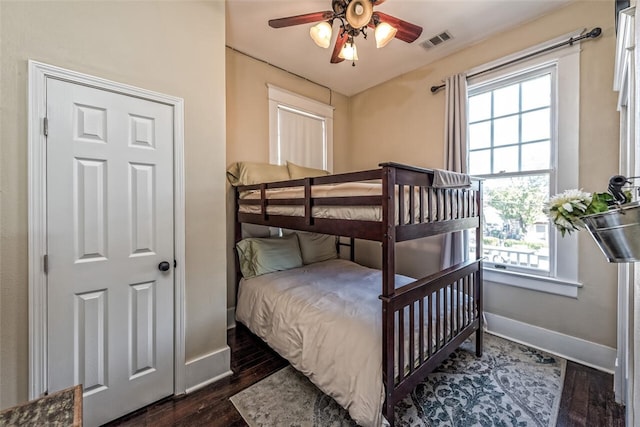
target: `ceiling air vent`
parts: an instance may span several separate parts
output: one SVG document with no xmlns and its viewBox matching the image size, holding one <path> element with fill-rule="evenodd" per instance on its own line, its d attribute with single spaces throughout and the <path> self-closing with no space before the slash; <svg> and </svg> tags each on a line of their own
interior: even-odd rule
<svg viewBox="0 0 640 427">
<path fill-rule="evenodd" d="M 451 39 L 454 37 L 447 31 L 445 31 L 432 37 L 426 40 L 419 44 L 425 49 L 430 49 L 436 46 L 441 44 L 446 41 Z"/>
</svg>

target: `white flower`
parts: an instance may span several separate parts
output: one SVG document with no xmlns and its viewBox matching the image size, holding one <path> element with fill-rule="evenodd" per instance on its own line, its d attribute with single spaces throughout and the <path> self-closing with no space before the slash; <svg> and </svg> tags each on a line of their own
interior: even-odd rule
<svg viewBox="0 0 640 427">
<path fill-rule="evenodd" d="M 554 225 L 563 235 L 584 227 L 580 217 L 584 215 L 593 199 L 592 194 L 575 189 L 571 189 L 559 194 L 552 196 L 545 207 L 545 212 L 549 217 L 551 221 Z"/>
</svg>

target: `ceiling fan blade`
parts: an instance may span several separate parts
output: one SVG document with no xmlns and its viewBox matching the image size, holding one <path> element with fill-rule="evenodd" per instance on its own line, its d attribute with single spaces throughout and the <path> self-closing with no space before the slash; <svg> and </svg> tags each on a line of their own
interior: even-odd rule
<svg viewBox="0 0 640 427">
<path fill-rule="evenodd" d="M 332 11 L 325 11 L 323 12 L 318 12 L 299 15 L 281 18 L 273 19 L 269 20 L 268 23 L 272 28 L 279 28 L 298 25 L 322 21 L 328 20 L 333 18 L 334 14 Z"/>
<path fill-rule="evenodd" d="M 348 40 L 348 36 L 347 32 L 340 31 L 336 39 L 335 45 L 332 54 L 330 63 L 339 63 L 345 60 L 344 58 L 340 58 L 339 55 L 344 45 Z"/>
<path fill-rule="evenodd" d="M 413 24 L 390 15 L 380 12 L 374 12 L 374 22 L 376 15 L 380 22 L 386 22 L 398 30 L 395 36 L 395 38 L 399 39 L 408 43 L 415 41 L 421 34 L 423 30 L 420 26 Z"/>
<path fill-rule="evenodd" d="M 387 0 L 372 0 L 374 6 L 377 6 L 385 2 Z"/>
</svg>

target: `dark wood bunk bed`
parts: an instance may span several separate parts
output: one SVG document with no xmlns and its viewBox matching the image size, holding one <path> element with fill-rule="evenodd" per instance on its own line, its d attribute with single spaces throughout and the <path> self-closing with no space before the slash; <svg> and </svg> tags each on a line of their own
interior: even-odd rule
<svg viewBox="0 0 640 427">
<path fill-rule="evenodd" d="M 475 333 L 476 356 L 481 357 L 483 348 L 482 253 L 482 181 L 472 178 L 470 187 L 434 187 L 434 171 L 395 163 L 382 163 L 378 169 L 277 182 L 248 185 L 235 187 L 235 242 L 242 240 L 242 223 L 252 224 L 340 236 L 350 238 L 350 258 L 354 261 L 354 238 L 382 242 L 382 285 L 380 298 L 382 306 L 382 377 L 385 393 L 382 415 L 394 426 L 394 406 L 468 338 Z M 395 244 L 399 242 L 475 228 L 475 259 L 457 264 L 398 288 L 395 282 Z M 381 183 L 380 195 L 321 197 L 312 196 L 314 187 L 363 181 Z M 373 207 L 381 209 L 381 220 L 341 219 L 314 216 L 314 207 Z M 303 197 L 269 198 L 269 190 L 289 189 L 294 187 L 303 188 Z M 281 215 L 270 213 L 270 207 L 298 207 L 298 213 Z M 239 282 L 241 276 L 236 256 L 236 268 Z M 248 192 L 253 192 L 254 198 L 243 198 Z"/>
</svg>

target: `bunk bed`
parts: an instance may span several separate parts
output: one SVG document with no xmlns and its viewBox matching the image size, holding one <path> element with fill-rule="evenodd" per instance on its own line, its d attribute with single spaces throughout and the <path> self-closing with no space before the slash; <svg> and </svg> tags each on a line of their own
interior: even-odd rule
<svg viewBox="0 0 640 427">
<path fill-rule="evenodd" d="M 380 352 L 382 391 L 380 402 L 381 415 L 394 426 L 394 406 L 468 338 L 475 334 L 476 356 L 482 355 L 483 302 L 482 297 L 482 181 L 468 177 L 467 185 L 449 186 L 440 182 L 440 172 L 396 163 L 382 163 L 378 169 L 274 182 L 235 186 L 235 244 L 242 241 L 242 224 L 254 224 L 342 237 L 336 242 L 350 247 L 349 258 L 354 261 L 354 238 L 380 242 L 382 247 L 382 268 L 377 277 L 379 290 L 376 300 L 380 328 L 377 343 Z M 457 264 L 424 278 L 413 279 L 395 274 L 395 244 L 399 242 L 469 229 L 475 236 L 475 259 Z M 364 425 L 379 424 L 381 417 L 355 420 Z M 330 272 L 342 267 L 320 263 L 318 269 Z M 258 310 L 254 306 L 260 297 L 255 297 L 243 311 Z M 301 276 L 315 274 L 310 268 L 304 268 Z M 237 256 L 238 283 L 243 281 Z M 326 367 L 340 361 L 324 362 Z M 264 276 L 285 277 L 272 273 Z M 359 286 L 345 283 L 336 286 Z M 354 401 L 347 399 L 349 407 Z M 320 386 L 326 394 L 332 394 Z"/>
</svg>

